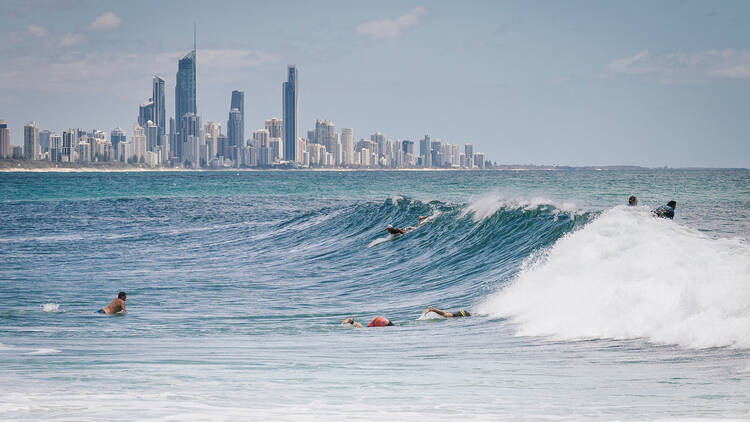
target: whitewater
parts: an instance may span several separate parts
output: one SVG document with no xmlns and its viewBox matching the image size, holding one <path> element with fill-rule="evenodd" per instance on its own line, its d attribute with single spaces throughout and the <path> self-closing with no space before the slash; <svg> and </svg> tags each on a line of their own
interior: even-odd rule
<svg viewBox="0 0 750 422">
<path fill-rule="evenodd" d="M 439 417 L 478 420 L 702 420 L 750 419 L 750 176 L 749 170 L 573 170 L 569 171 L 403 172 L 150 172 L 0 173 L 0 338 L 0 420 L 122 421 L 223 420 L 410 420 Z M 128 315 L 111 317 L 94 313 L 120 292 L 128 291 Z M 355 329 L 340 325 L 344 317 L 366 322 L 379 314 L 395 322 L 395 327 Z M 655 219 L 650 210 L 673 198 L 678 203 L 675 220 Z M 450 311 L 468 309 L 473 316 L 446 320 L 423 312 L 430 305 Z M 387 235 L 386 226 L 417 228 L 404 235 Z M 625 206 L 629 195 L 638 195 L 641 206 Z"/>
</svg>

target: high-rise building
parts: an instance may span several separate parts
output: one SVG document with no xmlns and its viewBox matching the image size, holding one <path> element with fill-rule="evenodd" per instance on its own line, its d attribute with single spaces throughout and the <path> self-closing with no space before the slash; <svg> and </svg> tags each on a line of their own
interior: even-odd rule
<svg viewBox="0 0 750 422">
<path fill-rule="evenodd" d="M 149 120 L 143 128 L 144 129 L 147 141 L 146 146 L 146 151 L 154 151 L 159 144 L 158 138 L 159 136 L 159 129 L 157 125 L 153 121 Z"/>
<path fill-rule="evenodd" d="M 139 106 L 139 110 L 138 117 L 137 121 L 140 126 L 145 126 L 148 121 L 153 121 L 154 109 L 154 101 L 150 98 Z"/>
<path fill-rule="evenodd" d="M 196 47 L 194 38 L 194 49 L 178 61 L 178 71 L 176 75 L 175 102 L 175 120 L 177 124 L 176 132 L 181 133 L 182 131 L 183 116 L 189 113 L 197 115 L 196 96 Z M 181 146 L 176 151 L 181 151 Z"/>
<path fill-rule="evenodd" d="M 231 101 L 230 110 L 234 109 L 238 109 L 240 111 L 241 121 L 241 126 L 240 137 L 243 141 L 245 139 L 244 130 L 245 115 L 244 110 L 244 91 L 233 90 L 231 96 Z"/>
<path fill-rule="evenodd" d="M 341 142 L 342 156 L 342 163 L 346 166 L 350 166 L 356 164 L 354 158 L 354 133 L 352 128 L 342 128 L 340 138 Z"/>
<path fill-rule="evenodd" d="M 432 165 L 431 143 L 429 135 L 425 135 L 420 141 L 420 155 L 422 158 L 422 163 L 423 167 L 431 167 Z"/>
<path fill-rule="evenodd" d="M 37 125 L 33 122 L 28 122 L 24 127 L 24 158 L 27 160 L 37 160 L 39 157 L 39 130 Z"/>
<path fill-rule="evenodd" d="M 244 140 L 242 136 L 242 115 L 239 109 L 233 108 L 229 113 L 229 120 L 227 123 L 227 136 L 229 139 L 229 144 L 234 148 L 244 148 L 245 144 Z M 235 159 L 236 157 L 232 158 Z"/>
<path fill-rule="evenodd" d="M 50 154 L 49 158 L 51 162 L 62 162 L 62 136 L 52 133 L 50 136 Z"/>
<path fill-rule="evenodd" d="M 385 136 L 381 133 L 379 132 L 374 133 L 376 134 L 372 134 L 370 138 L 372 142 L 378 143 L 378 147 L 379 155 L 382 156 L 386 154 Z"/>
<path fill-rule="evenodd" d="M 0 120 L 0 159 L 6 159 L 11 158 L 12 151 L 10 144 L 10 130 L 7 124 L 4 120 Z"/>
<path fill-rule="evenodd" d="M 265 129 L 269 131 L 269 136 L 272 138 L 283 138 L 283 121 L 278 119 L 274 117 L 274 118 L 265 121 Z"/>
<path fill-rule="evenodd" d="M 68 129 L 67 131 L 63 131 L 62 140 L 62 156 L 61 158 L 63 162 L 71 162 L 75 161 L 74 155 L 77 142 L 78 138 L 77 135 L 77 131 L 74 129 Z"/>
<path fill-rule="evenodd" d="M 126 137 L 125 133 L 121 128 L 117 127 L 111 131 L 110 138 L 114 152 L 117 154 L 118 148 L 118 143 L 126 141 Z"/>
<path fill-rule="evenodd" d="M 402 143 L 402 149 L 405 155 L 406 154 L 414 154 L 414 142 L 409 140 L 404 140 Z"/>
<path fill-rule="evenodd" d="M 48 130 L 41 130 L 43 131 L 39 131 L 39 140 L 40 154 L 42 155 L 49 151 L 50 147 L 50 140 L 51 132 Z"/>
<path fill-rule="evenodd" d="M 330 152 L 333 150 L 336 137 L 335 125 L 331 121 L 323 120 L 317 120 L 315 130 L 313 143 L 322 145 L 326 147 L 326 151 Z"/>
<path fill-rule="evenodd" d="M 132 148 L 133 148 L 131 157 L 126 157 L 125 159 L 126 161 L 132 158 L 134 160 L 138 162 L 144 158 L 146 152 L 147 142 L 145 132 L 143 127 L 136 123 L 133 128 L 133 135 L 131 138 Z"/>
<path fill-rule="evenodd" d="M 283 113 L 284 133 L 284 159 L 287 161 L 294 161 L 298 160 L 296 148 L 298 108 L 298 72 L 295 65 L 288 65 L 288 80 L 282 84 Z"/>
<path fill-rule="evenodd" d="M 179 134 L 179 138 L 176 143 L 180 151 L 176 151 L 176 155 L 180 157 L 181 162 L 189 161 L 192 165 L 197 167 L 199 163 L 192 161 L 200 155 L 196 152 L 199 148 L 200 132 L 200 117 L 191 112 L 183 115 L 179 126 L 182 128 Z M 189 151 L 185 151 L 186 146 L 191 149 Z"/>
<path fill-rule="evenodd" d="M 473 165 L 473 145 L 470 143 L 466 143 L 465 146 L 465 153 L 466 167 L 471 168 Z"/>
<path fill-rule="evenodd" d="M 155 75 L 154 74 L 152 83 L 153 87 L 152 91 L 153 110 L 151 119 L 158 127 L 158 135 L 166 135 L 166 115 L 165 92 L 165 80 Z"/>
</svg>

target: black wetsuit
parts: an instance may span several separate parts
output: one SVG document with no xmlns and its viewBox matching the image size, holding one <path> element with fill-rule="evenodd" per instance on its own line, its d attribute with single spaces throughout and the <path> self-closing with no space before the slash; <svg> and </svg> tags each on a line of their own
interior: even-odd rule
<svg viewBox="0 0 750 422">
<path fill-rule="evenodd" d="M 459 311 L 452 312 L 453 317 L 468 317 L 472 315 L 467 311 L 463 310 L 462 310 L 457 310 Z"/>
<path fill-rule="evenodd" d="M 662 218 L 666 218 L 673 219 L 674 217 L 674 209 L 668 205 L 663 205 L 653 210 L 652 213 L 656 216 Z"/>
</svg>

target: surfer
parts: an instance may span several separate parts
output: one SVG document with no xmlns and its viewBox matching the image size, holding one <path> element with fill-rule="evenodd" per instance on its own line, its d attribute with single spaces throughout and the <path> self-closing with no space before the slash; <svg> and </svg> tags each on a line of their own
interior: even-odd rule
<svg viewBox="0 0 750 422">
<path fill-rule="evenodd" d="M 426 216 L 419 216 L 418 219 L 419 219 L 418 226 L 409 226 L 403 228 L 398 228 L 391 226 L 393 225 L 388 225 L 387 230 L 388 234 L 405 234 L 411 231 L 416 229 L 419 226 L 422 225 L 427 218 Z"/>
<path fill-rule="evenodd" d="M 676 201 L 672 200 L 665 205 L 659 207 L 651 211 L 657 217 L 664 218 L 673 219 L 676 206 Z"/>
<path fill-rule="evenodd" d="M 127 312 L 126 307 L 126 292 L 119 292 L 118 297 L 112 300 L 110 304 L 103 308 L 97 311 L 98 313 L 107 314 L 114 314 L 119 312 L 123 313 L 123 314 Z"/>
<path fill-rule="evenodd" d="M 638 201 L 636 196 L 632 195 L 629 197 L 628 204 L 630 206 L 636 206 L 638 205 Z"/>
<path fill-rule="evenodd" d="M 368 325 L 368 327 L 378 327 L 393 326 L 394 324 L 388 319 L 381 316 L 376 316 Z M 364 328 L 362 324 L 353 320 L 353 318 L 348 318 L 342 321 L 342 325 L 351 325 L 358 328 Z"/>
<path fill-rule="evenodd" d="M 433 312 L 445 318 L 468 317 L 472 315 L 469 312 L 461 309 L 455 312 L 447 312 L 443 310 L 430 306 L 423 312 L 423 316 L 424 315 L 430 312 Z"/>
</svg>

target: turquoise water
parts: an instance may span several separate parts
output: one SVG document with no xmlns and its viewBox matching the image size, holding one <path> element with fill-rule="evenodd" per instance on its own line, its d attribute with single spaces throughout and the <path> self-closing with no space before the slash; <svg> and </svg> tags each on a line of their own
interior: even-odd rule
<svg viewBox="0 0 750 422">
<path fill-rule="evenodd" d="M 460 417 L 477 420 L 750 418 L 750 170 L 645 170 L 641 171 L 326 172 L 0 173 L 0 404 L 0 420 L 411 420 L 427 417 Z M 127 316 L 100 316 L 93 312 L 108 303 L 120 289 L 128 292 Z M 445 320 L 419 316 L 428 305 L 472 311 L 472 318 Z M 388 316 L 397 326 L 359 330 L 339 325 L 347 316 L 366 323 L 376 315 Z M 675 221 L 654 219 L 648 210 L 673 198 L 678 203 Z M 431 219 L 408 236 L 390 237 L 385 227 L 415 225 L 420 214 Z M 623 207 L 631 193 L 639 197 L 641 207 Z"/>
</svg>

